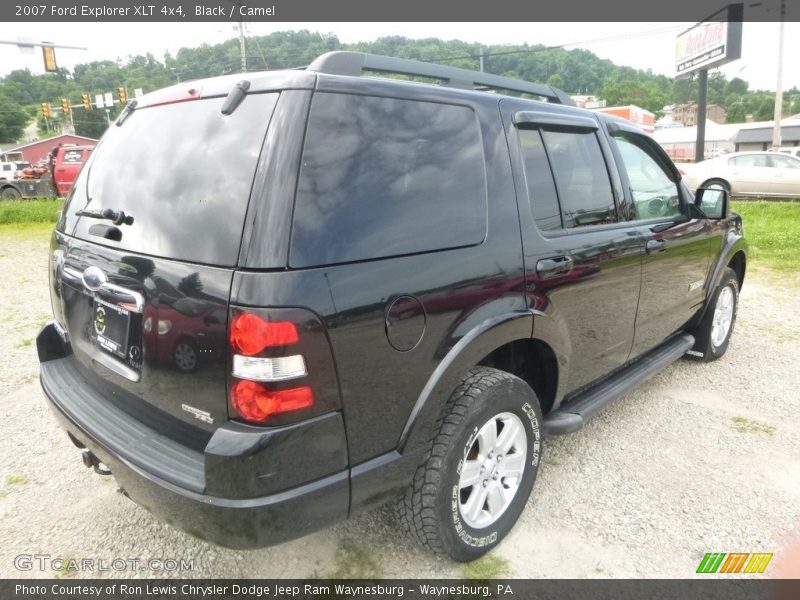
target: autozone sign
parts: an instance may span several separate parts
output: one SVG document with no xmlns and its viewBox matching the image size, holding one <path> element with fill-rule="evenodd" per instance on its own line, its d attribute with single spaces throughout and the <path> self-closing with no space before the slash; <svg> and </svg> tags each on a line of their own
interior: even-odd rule
<svg viewBox="0 0 800 600">
<path fill-rule="evenodd" d="M 741 34 L 742 28 L 741 19 L 737 22 L 731 20 L 730 10 L 725 10 L 728 14 L 725 21 L 717 21 L 709 20 L 699 23 L 678 36 L 676 40 L 676 76 L 685 75 L 695 71 L 721 65 L 741 57 Z M 717 17 L 719 13 L 711 17 Z"/>
</svg>

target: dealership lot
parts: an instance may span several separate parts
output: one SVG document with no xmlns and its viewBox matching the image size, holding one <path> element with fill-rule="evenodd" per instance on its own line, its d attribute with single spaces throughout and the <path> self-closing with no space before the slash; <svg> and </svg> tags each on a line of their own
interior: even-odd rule
<svg viewBox="0 0 800 600">
<path fill-rule="evenodd" d="M 614 404 L 575 435 L 547 440 L 543 464 L 530 503 L 510 537 L 493 554 L 501 558 L 508 575 L 518 577 L 691 577 L 706 552 L 774 552 L 775 570 L 784 548 L 800 535 L 800 394 L 800 368 L 800 301 L 795 290 L 761 271 L 746 279 L 736 329 L 728 355 L 712 365 L 682 360 Z M 146 511 L 118 494 L 112 477 L 100 477 L 82 467 L 79 454 L 52 419 L 38 384 L 34 335 L 50 313 L 47 285 L 47 230 L 41 226 L 23 233 L 0 232 L 0 272 L 5 273 L 5 285 L 0 288 L 0 418 L 3 424 L 0 453 L 0 577 L 96 576 L 305 577 L 336 575 L 434 577 L 463 576 L 464 566 L 433 558 L 398 531 L 389 510 L 378 511 L 275 548 L 240 553 L 209 545 L 152 518 Z M 82 573 L 57 572 L 63 560 L 92 561 Z"/>
</svg>

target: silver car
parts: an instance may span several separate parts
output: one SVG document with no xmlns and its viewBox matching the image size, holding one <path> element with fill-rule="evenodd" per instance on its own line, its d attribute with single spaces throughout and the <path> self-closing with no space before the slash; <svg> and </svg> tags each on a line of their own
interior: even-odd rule
<svg viewBox="0 0 800 600">
<path fill-rule="evenodd" d="M 681 165 L 680 169 L 687 184 L 692 188 L 718 188 L 727 190 L 732 196 L 746 196 L 800 198 L 800 158 L 778 152 L 739 152 L 722 156 L 694 164 Z"/>
</svg>

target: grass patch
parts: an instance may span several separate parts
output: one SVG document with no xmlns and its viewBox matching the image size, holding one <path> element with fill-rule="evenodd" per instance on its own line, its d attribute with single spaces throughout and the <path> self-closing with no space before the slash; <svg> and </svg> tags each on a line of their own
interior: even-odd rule
<svg viewBox="0 0 800 600">
<path fill-rule="evenodd" d="M 379 579 L 383 577 L 383 573 L 382 569 L 367 549 L 357 544 L 351 540 L 344 540 L 337 551 L 335 559 L 336 566 L 334 570 L 325 576 L 326 578 L 341 579 Z"/>
<path fill-rule="evenodd" d="M 496 579 L 511 575 L 511 571 L 510 565 L 507 560 L 492 554 L 488 554 L 466 565 L 464 571 L 464 578 L 471 580 L 485 580 Z"/>
<path fill-rule="evenodd" d="M 33 338 L 26 338 L 15 344 L 15 348 L 17 348 L 17 349 L 26 347 L 31 346 L 32 342 L 33 342 Z"/>
<path fill-rule="evenodd" d="M 6 478 L 6 484 L 10 486 L 11 485 L 23 485 L 27 484 L 29 480 L 25 475 L 21 474 L 9 474 Z"/>
<path fill-rule="evenodd" d="M 777 429 L 770 425 L 762 423 L 738 416 L 732 417 L 733 428 L 740 433 L 745 433 L 764 434 L 772 437 Z"/>
<path fill-rule="evenodd" d="M 60 568 L 56 572 L 55 578 L 64 578 L 75 577 L 78 573 L 78 560 L 72 557 L 66 557 L 61 560 Z"/>
<path fill-rule="evenodd" d="M 32 199 L 30 200 L 18 200 L 4 201 L 0 202 L 0 224 L 45 223 L 55 224 L 58 213 L 63 206 L 63 201 L 59 199 Z"/>
<path fill-rule="evenodd" d="M 745 229 L 745 236 L 749 244 L 749 259 L 774 269 L 782 271 L 795 271 L 800 263 L 800 203 L 755 201 L 743 202 L 731 203 L 731 208 L 743 217 Z"/>
</svg>

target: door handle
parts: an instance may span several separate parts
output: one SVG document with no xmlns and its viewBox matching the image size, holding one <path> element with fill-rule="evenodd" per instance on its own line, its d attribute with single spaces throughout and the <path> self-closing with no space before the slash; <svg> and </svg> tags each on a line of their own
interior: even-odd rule
<svg viewBox="0 0 800 600">
<path fill-rule="evenodd" d="M 666 241 L 662 239 L 652 239 L 647 241 L 645 247 L 647 254 L 650 254 L 662 252 L 666 250 Z"/>
<path fill-rule="evenodd" d="M 539 260 L 536 265 L 536 272 L 541 278 L 545 279 L 557 277 L 568 274 L 572 270 L 574 263 L 573 259 L 568 256 L 560 256 L 558 257 L 543 259 Z"/>
</svg>

